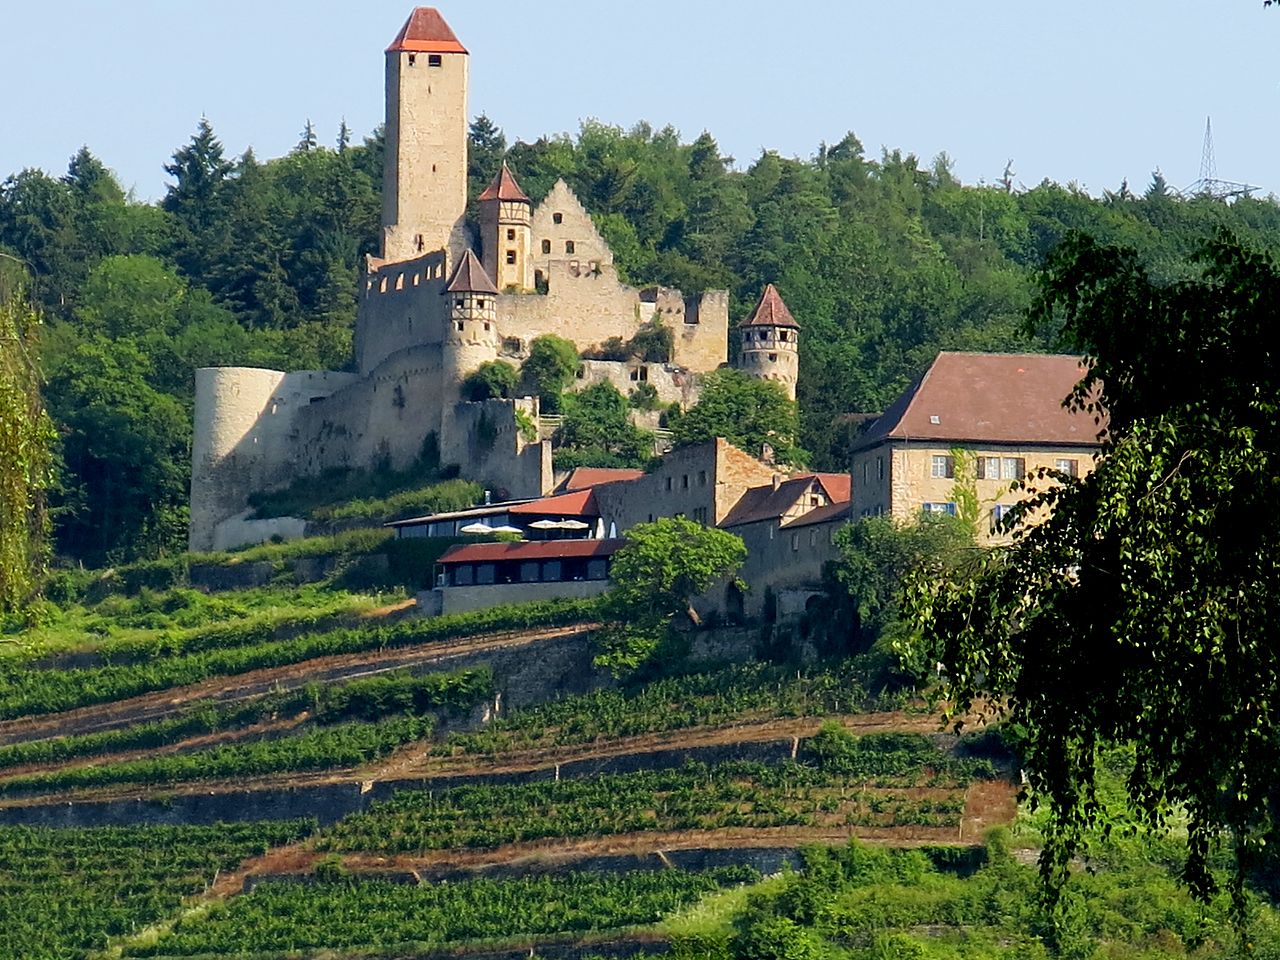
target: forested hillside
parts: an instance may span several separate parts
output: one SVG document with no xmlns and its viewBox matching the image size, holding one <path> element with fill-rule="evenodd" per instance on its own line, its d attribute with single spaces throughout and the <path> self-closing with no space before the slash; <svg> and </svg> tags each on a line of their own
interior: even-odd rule
<svg viewBox="0 0 1280 960">
<path fill-rule="evenodd" d="M 737 321 L 766 282 L 775 282 L 802 325 L 800 398 L 804 445 L 815 467 L 839 470 L 844 462 L 842 413 L 878 411 L 941 348 L 1050 349 L 1049 337 L 1021 330 L 1038 265 L 1069 229 L 1085 229 L 1104 241 L 1131 244 L 1166 279 L 1183 274 L 1189 250 L 1220 223 L 1264 249 L 1280 250 L 1280 206 L 1273 199 L 1224 202 L 1176 198 L 1159 175 L 1138 195 L 1125 185 L 1096 199 L 1076 187 L 1045 183 L 1027 190 L 961 185 L 943 155 L 927 165 L 896 150 L 871 158 L 853 134 L 801 161 L 766 152 L 752 160 L 724 158 L 709 133 L 685 143 L 674 129 L 639 124 L 630 131 L 590 122 L 577 134 L 508 145 L 502 133 L 482 116 L 472 126 L 471 188 L 476 195 L 505 155 L 525 190 L 537 201 L 563 176 L 595 216 L 627 280 L 685 288 L 729 287 Z M 49 321 L 44 348 L 48 403 L 61 432 L 62 484 L 54 507 L 60 553 L 94 563 L 181 549 L 185 531 L 193 368 L 228 363 L 288 368 L 343 367 L 348 361 L 360 257 L 377 249 L 382 146 L 379 133 L 354 144 L 344 126 L 333 148 L 320 145 L 310 123 L 294 152 L 272 161 L 230 157 L 205 121 L 165 167 L 173 181 L 159 205 L 137 202 L 86 147 L 73 158 L 64 177 L 27 169 L 0 183 L 0 270 L 23 264 Z"/>
</svg>

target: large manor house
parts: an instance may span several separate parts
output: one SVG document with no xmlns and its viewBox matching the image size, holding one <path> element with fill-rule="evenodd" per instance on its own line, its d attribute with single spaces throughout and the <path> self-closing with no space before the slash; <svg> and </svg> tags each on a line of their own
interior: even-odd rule
<svg viewBox="0 0 1280 960">
<path fill-rule="evenodd" d="M 270 524 L 250 520 L 249 495 L 332 469 L 409 466 L 434 437 L 443 463 L 457 464 L 462 474 L 512 498 L 540 497 L 554 487 L 550 444 L 520 426 L 540 422 L 537 397 L 465 402 L 459 393 L 463 379 L 487 360 L 525 360 L 534 337 L 555 333 L 587 352 L 613 338 L 629 340 L 646 324 L 661 323 L 673 332 L 670 362 L 584 360 L 578 373 L 583 385 L 606 379 L 626 392 L 640 382 L 651 384 L 663 404 L 696 402 L 697 376 L 728 362 L 728 293 L 718 289 L 693 295 L 663 287 L 636 289 L 620 282 L 611 251 L 572 190 L 562 180 L 535 206 L 505 166 L 475 200 L 476 220 L 467 219 L 469 54 L 435 8 L 417 8 L 385 52 L 386 134 L 381 257 L 370 257 L 360 284 L 352 371 L 285 372 L 243 367 L 203 368 L 196 376 L 190 547 L 200 551 L 271 536 Z M 796 322 L 771 286 L 740 328 L 739 366 L 755 377 L 779 381 L 794 399 L 798 363 Z"/>
</svg>

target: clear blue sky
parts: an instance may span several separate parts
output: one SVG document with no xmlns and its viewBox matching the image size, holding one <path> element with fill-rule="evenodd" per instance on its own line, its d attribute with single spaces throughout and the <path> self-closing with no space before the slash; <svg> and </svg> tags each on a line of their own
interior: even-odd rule
<svg viewBox="0 0 1280 960">
<path fill-rule="evenodd" d="M 852 129 L 873 155 L 884 145 L 914 152 L 925 162 L 945 149 L 965 182 L 998 178 L 1010 157 L 1021 183 L 1076 180 L 1095 194 L 1127 177 L 1136 190 L 1158 165 L 1177 187 L 1197 179 L 1205 116 L 1213 116 L 1219 176 L 1280 191 L 1280 12 L 1255 0 L 1082 0 L 1064 3 L 819 0 L 672 0 L 520 3 L 497 0 L 442 0 L 441 10 L 471 54 L 471 114 L 488 113 L 513 140 L 575 129 L 584 117 L 628 126 L 640 119 L 673 124 L 689 139 L 706 129 L 744 166 L 764 147 L 804 158 Z M 289 150 L 309 116 L 330 143 L 343 116 L 360 136 L 382 119 L 382 52 L 413 7 L 404 0 L 48 0 L 41 4 L 3 0 L 0 14 L 0 177 L 32 165 L 61 174 L 71 153 L 85 143 L 145 199 L 164 194 L 163 164 L 206 114 L 232 155 L 251 145 L 263 159 Z"/>
</svg>

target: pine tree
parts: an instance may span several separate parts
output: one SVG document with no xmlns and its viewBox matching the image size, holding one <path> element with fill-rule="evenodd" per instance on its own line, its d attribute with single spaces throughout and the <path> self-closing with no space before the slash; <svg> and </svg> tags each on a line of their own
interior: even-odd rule
<svg viewBox="0 0 1280 960">
<path fill-rule="evenodd" d="M 317 147 L 317 138 L 312 121 L 308 118 L 305 123 L 304 128 L 300 135 L 300 139 L 295 149 L 299 151 L 306 152 L 313 150 Z"/>
<path fill-rule="evenodd" d="M 341 121 L 337 141 L 337 151 L 339 155 L 345 154 L 349 145 L 351 137 L 350 130 L 344 117 Z"/>
</svg>

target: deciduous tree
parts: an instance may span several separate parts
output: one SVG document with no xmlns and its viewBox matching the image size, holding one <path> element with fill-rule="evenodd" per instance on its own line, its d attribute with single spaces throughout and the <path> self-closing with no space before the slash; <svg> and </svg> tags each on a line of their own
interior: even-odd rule
<svg viewBox="0 0 1280 960">
<path fill-rule="evenodd" d="M 912 589 L 912 608 L 924 635 L 916 655 L 943 666 L 942 692 L 962 714 L 984 696 L 1026 731 L 1024 763 L 1036 796 L 1048 805 L 1052 817 L 1041 864 L 1051 896 L 1061 887 L 1071 860 L 1092 828 L 1108 826 L 1094 788 L 1098 752 L 1113 743 L 1132 747 L 1134 762 L 1127 795 L 1142 824 L 1158 830 L 1185 813 L 1187 830 L 1186 880 L 1200 896 L 1214 889 L 1209 852 L 1224 839 L 1236 857 L 1235 888 L 1277 834 L 1280 774 L 1280 647 L 1274 635 L 1276 599 L 1280 594 L 1280 515 L 1275 508 L 1280 462 L 1280 367 L 1274 323 L 1280 314 L 1280 267 L 1222 231 L 1198 256 L 1199 275 L 1174 283 L 1157 282 L 1135 252 L 1074 235 L 1051 259 L 1033 315 L 1040 323 L 1061 322 L 1065 346 L 1087 356 L 1091 367 L 1071 400 L 1082 411 L 1109 418 L 1097 470 L 1080 480 L 1062 476 L 1033 482 L 1034 505 L 1054 508 L 1051 518 L 1022 530 L 1014 545 L 993 551 L 974 575 L 939 587 L 921 582 Z"/>
</svg>

